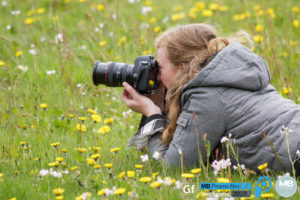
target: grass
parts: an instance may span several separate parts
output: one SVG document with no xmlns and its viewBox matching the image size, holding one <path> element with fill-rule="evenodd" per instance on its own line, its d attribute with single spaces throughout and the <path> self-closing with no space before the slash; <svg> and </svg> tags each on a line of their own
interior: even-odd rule
<svg viewBox="0 0 300 200">
<path fill-rule="evenodd" d="M 208 10 L 213 10 L 212 16 L 204 16 L 200 2 L 172 0 L 161 1 L 141 0 L 132 4 L 124 0 L 113 1 L 71 0 L 15 1 L 1 0 L 0 11 L 0 171 L 0 199 L 58 199 L 62 196 L 66 199 L 75 199 L 85 192 L 90 192 L 93 199 L 103 198 L 96 194 L 103 188 L 126 188 L 125 194 L 107 197 L 111 199 L 135 198 L 130 191 L 135 191 L 141 199 L 195 199 L 199 191 L 199 182 L 216 182 L 218 177 L 228 177 L 228 169 L 215 177 L 211 166 L 207 174 L 205 169 L 196 177 L 189 180 L 182 179 L 180 169 L 168 169 L 152 158 L 147 163 L 142 163 L 139 157 L 143 153 L 133 148 L 126 151 L 126 143 L 136 130 L 141 115 L 133 113 L 124 117 L 122 113 L 129 110 L 120 99 L 122 88 L 94 87 L 91 79 L 93 64 L 96 60 L 132 63 L 135 57 L 145 54 L 155 54 L 154 41 L 155 37 L 168 28 L 180 24 L 203 22 L 214 24 L 221 35 L 229 35 L 241 29 L 248 31 L 256 40 L 254 50 L 267 61 L 271 72 L 272 83 L 282 95 L 295 101 L 300 102 L 299 56 L 300 4 L 290 0 L 284 2 L 275 0 L 263 1 L 234 1 L 230 0 L 216 1 L 202 1 Z M 152 177 L 153 172 L 158 172 L 160 177 L 171 177 L 184 184 L 197 185 L 195 193 L 185 194 L 182 189 L 164 185 L 157 189 L 150 187 L 150 183 L 140 183 L 139 178 L 145 176 Z M 231 169 L 232 182 L 251 182 L 254 195 L 254 185 L 259 176 L 252 175 L 248 177 Z M 56 171 L 69 171 L 60 178 L 49 175 L 43 177 L 39 175 L 41 170 L 51 168 Z M 87 163 L 87 158 L 99 153 L 100 157 L 95 162 L 101 167 L 97 169 Z M 274 199 L 280 199 L 274 186 L 278 174 L 268 173 L 274 183 L 270 193 L 274 194 Z M 101 122 L 94 123 L 88 110 L 93 108 L 102 119 Z M 134 178 L 119 178 L 119 173 L 133 170 L 137 172 Z M 98 133 L 98 129 L 107 125 L 112 130 L 104 134 Z M 52 191 L 57 188 L 63 188 L 64 192 L 56 197 Z M 55 168 L 48 164 L 55 162 L 58 157 L 64 158 Z M 77 124 L 85 125 L 86 131 L 81 131 L 76 129 Z M 210 3 L 217 3 L 217 10 L 209 9 Z M 137 171 L 135 164 L 143 164 L 143 169 Z M 114 122 L 105 124 L 104 120 L 112 117 Z M 112 169 L 105 168 L 105 163 L 113 163 Z M 111 148 L 121 148 L 117 153 L 110 152 Z M 81 153 L 75 148 L 86 148 L 85 152 Z M 48 76 L 47 71 L 55 70 L 54 74 Z M 39 107 L 43 103 L 48 105 L 46 109 Z M 146 14 L 142 13 L 143 9 L 151 9 Z M 57 142 L 61 143 L 56 147 L 50 145 Z M 299 193 L 291 198 L 300 199 Z M 77 117 L 87 117 L 84 122 Z M 74 166 L 79 167 L 72 172 Z"/>
</svg>

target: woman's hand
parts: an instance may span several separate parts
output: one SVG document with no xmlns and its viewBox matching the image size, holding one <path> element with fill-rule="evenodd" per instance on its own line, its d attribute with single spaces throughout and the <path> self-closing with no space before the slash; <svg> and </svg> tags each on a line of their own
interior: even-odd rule
<svg viewBox="0 0 300 200">
<path fill-rule="evenodd" d="M 149 98 L 140 94 L 131 86 L 128 83 L 124 82 L 122 84 L 124 88 L 124 90 L 122 94 L 122 98 L 125 103 L 128 107 L 134 111 L 142 114 L 148 117 L 154 114 L 161 114 L 161 109 Z"/>
</svg>

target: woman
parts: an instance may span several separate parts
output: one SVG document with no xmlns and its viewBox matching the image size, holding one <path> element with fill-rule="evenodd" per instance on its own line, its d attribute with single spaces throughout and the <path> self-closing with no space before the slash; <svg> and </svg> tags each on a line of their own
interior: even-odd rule
<svg viewBox="0 0 300 200">
<path fill-rule="evenodd" d="M 271 170 L 293 171 L 289 157 L 284 133 L 288 134 L 289 149 L 292 161 L 297 159 L 296 151 L 300 148 L 300 107 L 292 101 L 284 98 L 270 84 L 270 75 L 266 63 L 258 56 L 246 47 L 233 39 L 218 38 L 211 26 L 203 24 L 192 24 L 178 27 L 166 32 L 156 39 L 156 46 L 158 54 L 157 59 L 160 70 L 159 80 L 167 89 L 165 110 L 167 117 L 163 114 L 164 109 L 163 102 L 163 86 L 159 89 L 157 94 L 149 98 L 138 93 L 127 83 L 123 83 L 124 90 L 122 97 L 127 106 L 137 112 L 144 114 L 138 131 L 129 142 L 129 146 L 135 145 L 139 148 L 147 147 L 149 153 L 153 154 L 155 150 L 160 153 L 163 161 L 168 165 L 180 165 L 182 156 L 184 165 L 189 166 L 198 165 L 200 157 L 206 164 L 207 156 L 203 135 L 210 144 L 210 156 L 220 145 L 220 141 L 222 137 L 231 135 L 231 140 L 237 148 L 238 163 L 243 164 L 249 169 L 256 170 L 258 166 L 266 162 Z M 299 161 L 295 166 L 299 174 Z M 247 42 L 247 35 L 244 34 L 243 40 Z M 273 143 L 274 149 L 267 143 Z M 198 145 L 200 149 L 201 155 L 198 154 Z M 232 163 L 237 163 L 232 157 Z M 282 131 L 283 126 L 287 127 Z"/>
</svg>

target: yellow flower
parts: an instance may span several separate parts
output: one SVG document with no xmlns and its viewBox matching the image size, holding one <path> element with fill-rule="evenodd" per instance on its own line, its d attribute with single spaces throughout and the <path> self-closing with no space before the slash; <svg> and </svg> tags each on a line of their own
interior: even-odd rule
<svg viewBox="0 0 300 200">
<path fill-rule="evenodd" d="M 263 30 L 263 26 L 259 24 L 258 23 L 255 27 L 255 30 L 258 32 L 262 32 Z"/>
<path fill-rule="evenodd" d="M 78 168 L 78 166 L 74 166 L 69 170 L 74 171 L 76 171 Z"/>
<path fill-rule="evenodd" d="M 17 51 L 15 55 L 18 57 L 22 56 L 23 52 L 20 50 L 18 51 Z"/>
<path fill-rule="evenodd" d="M 141 182 L 146 183 L 151 181 L 153 179 L 150 177 L 142 177 L 138 180 Z"/>
<path fill-rule="evenodd" d="M 297 6 L 293 6 L 292 9 L 293 12 L 299 12 L 300 10 L 300 8 Z"/>
<path fill-rule="evenodd" d="M 42 103 L 44 104 L 40 104 L 40 106 L 42 109 L 46 109 L 48 106 L 48 104 Z"/>
<path fill-rule="evenodd" d="M 152 174 L 152 178 L 155 179 L 156 177 L 159 173 L 160 172 L 156 172 Z"/>
<path fill-rule="evenodd" d="M 135 165 L 135 168 L 138 169 L 142 169 L 143 167 L 143 165 Z"/>
<path fill-rule="evenodd" d="M 101 167 L 101 165 L 97 164 L 95 165 L 94 166 L 95 169 L 100 169 Z"/>
<path fill-rule="evenodd" d="M 65 159 L 61 157 L 57 157 L 56 160 L 56 161 L 61 162 Z"/>
<path fill-rule="evenodd" d="M 286 95 L 291 93 L 292 92 L 292 88 L 288 87 L 284 87 L 283 89 L 283 93 Z"/>
<path fill-rule="evenodd" d="M 100 116 L 96 114 L 94 114 L 90 117 L 92 118 L 94 122 L 101 122 L 101 120 L 102 120 Z"/>
<path fill-rule="evenodd" d="M 37 10 L 38 15 L 39 14 L 43 14 L 45 12 L 45 8 L 40 8 L 38 9 Z"/>
<path fill-rule="evenodd" d="M 272 193 L 262 193 L 261 196 L 261 198 L 270 198 L 274 197 L 274 194 Z"/>
<path fill-rule="evenodd" d="M 120 178 L 124 178 L 125 175 L 125 171 L 121 172 L 118 176 Z"/>
<path fill-rule="evenodd" d="M 162 182 L 155 181 L 151 183 L 150 186 L 150 187 L 155 188 L 159 188 L 162 184 Z"/>
<path fill-rule="evenodd" d="M 123 36 L 119 39 L 119 46 L 125 43 L 126 42 L 126 38 L 127 37 Z"/>
<path fill-rule="evenodd" d="M 190 172 L 193 174 L 197 174 L 201 172 L 203 170 L 200 168 L 195 168 L 197 169 L 192 169 Z"/>
<path fill-rule="evenodd" d="M 0 173 L 0 178 L 3 178 L 3 173 Z"/>
<path fill-rule="evenodd" d="M 72 114 L 68 114 L 69 119 L 70 118 L 73 118 L 75 116 Z"/>
<path fill-rule="evenodd" d="M 5 61 L 4 63 L 1 59 L 0 62 L 0 66 L 1 66 L 5 65 Z"/>
<path fill-rule="evenodd" d="M 177 21 L 183 19 L 185 17 L 185 13 L 183 12 L 179 12 L 181 13 L 176 13 L 171 16 L 172 21 Z"/>
<path fill-rule="evenodd" d="M 86 2 L 86 0 L 79 0 L 79 2 L 84 3 L 82 2 Z"/>
<path fill-rule="evenodd" d="M 269 16 L 269 17 L 274 18 L 275 17 L 275 13 L 273 8 L 268 8 L 267 11 L 266 11 Z"/>
<path fill-rule="evenodd" d="M 127 171 L 127 177 L 132 178 L 135 176 L 135 171 Z"/>
<path fill-rule="evenodd" d="M 177 6 L 175 6 L 171 9 L 175 12 L 177 12 L 182 10 L 183 8 L 183 6 L 179 5 Z"/>
<path fill-rule="evenodd" d="M 82 153 L 86 152 L 86 148 L 75 148 L 75 150 L 81 153 Z"/>
<path fill-rule="evenodd" d="M 264 11 L 262 10 L 257 10 L 259 11 L 255 14 L 258 16 L 263 16 L 264 15 Z"/>
<path fill-rule="evenodd" d="M 103 126 L 99 128 L 97 132 L 101 134 L 104 134 L 110 132 L 111 130 L 110 126 L 106 126 L 108 125 L 104 126 Z"/>
<path fill-rule="evenodd" d="M 104 46 L 108 43 L 106 42 L 108 41 L 104 40 L 100 42 L 99 41 L 99 46 L 103 47 Z"/>
<path fill-rule="evenodd" d="M 219 9 L 219 5 L 216 3 L 212 3 L 209 5 L 209 9 L 212 10 L 218 10 Z"/>
<path fill-rule="evenodd" d="M 213 11 L 209 10 L 210 9 L 206 9 L 202 11 L 202 15 L 206 17 L 211 17 L 213 15 Z"/>
<path fill-rule="evenodd" d="M 109 169 L 112 168 L 113 164 L 111 163 L 107 163 L 103 165 L 105 166 L 105 167 Z"/>
<path fill-rule="evenodd" d="M 93 150 L 96 152 L 99 152 L 101 148 L 99 147 L 97 147 L 93 146 Z"/>
<path fill-rule="evenodd" d="M 92 166 L 96 164 L 96 161 L 95 160 L 91 158 L 87 158 L 86 160 L 87 160 L 88 165 L 92 165 Z"/>
<path fill-rule="evenodd" d="M 198 12 L 197 8 L 193 7 L 194 8 L 190 8 L 189 12 L 188 16 L 189 14 L 189 17 L 193 19 L 196 18 L 197 14 L 197 10 Z"/>
<path fill-rule="evenodd" d="M 79 130 L 81 132 L 86 132 L 86 126 L 83 124 L 76 124 L 76 130 Z"/>
<path fill-rule="evenodd" d="M 127 190 L 124 188 L 119 188 L 114 191 L 114 195 L 121 195 Z"/>
<path fill-rule="evenodd" d="M 154 32 L 158 32 L 162 29 L 158 26 L 154 28 Z"/>
<path fill-rule="evenodd" d="M 15 197 L 11 198 L 7 200 L 17 200 L 17 198 Z"/>
<path fill-rule="evenodd" d="M 106 191 L 108 188 L 104 188 L 102 189 L 99 191 L 98 191 L 97 195 L 101 196 L 105 195 Z"/>
<path fill-rule="evenodd" d="M 67 153 L 68 151 L 68 150 L 64 148 L 61 150 L 63 153 Z"/>
<path fill-rule="evenodd" d="M 48 164 L 50 167 L 58 167 L 59 165 L 60 164 L 56 161 L 57 162 L 52 162 Z"/>
<path fill-rule="evenodd" d="M 261 43 L 259 42 L 263 41 L 263 39 L 264 39 L 262 35 L 255 35 L 253 39 L 256 43 Z"/>
<path fill-rule="evenodd" d="M 24 21 L 25 24 L 28 25 L 32 24 L 35 20 L 34 18 L 26 18 Z"/>
<path fill-rule="evenodd" d="M 144 3 L 145 6 L 150 6 L 152 3 L 152 1 L 150 0 L 146 0 Z"/>
<path fill-rule="evenodd" d="M 60 196 L 56 196 L 55 199 L 56 200 L 61 200 L 65 197 L 61 195 Z"/>
<path fill-rule="evenodd" d="M 100 156 L 100 154 L 95 154 L 91 156 L 91 158 L 97 160 Z"/>
<path fill-rule="evenodd" d="M 97 8 L 99 11 L 103 11 L 104 9 L 104 5 L 103 4 L 99 4 L 97 7 Z"/>
<path fill-rule="evenodd" d="M 108 118 L 104 120 L 105 125 L 106 124 L 109 124 L 113 122 L 115 120 L 112 118 Z"/>
<path fill-rule="evenodd" d="M 189 178 L 193 178 L 194 176 L 194 174 L 187 173 L 183 173 L 182 172 L 181 177 L 189 179 Z"/>
<path fill-rule="evenodd" d="M 293 20 L 292 23 L 295 28 L 299 27 L 300 24 L 298 20 Z"/>
<path fill-rule="evenodd" d="M 156 22 L 156 18 L 155 17 L 151 17 L 149 21 L 149 24 L 152 24 Z"/>
<path fill-rule="evenodd" d="M 229 179 L 227 178 L 219 177 L 221 178 L 217 178 L 217 182 L 220 183 L 229 183 Z"/>
<path fill-rule="evenodd" d="M 260 165 L 257 167 L 259 170 L 263 170 L 263 169 L 267 168 L 268 163 L 263 163 L 265 164 Z"/>
<path fill-rule="evenodd" d="M 261 9 L 261 6 L 259 5 L 255 5 L 254 7 L 254 11 L 255 10 L 257 11 Z"/>
<path fill-rule="evenodd" d="M 97 114 L 97 112 L 93 109 L 88 109 L 88 112 L 91 114 Z"/>
<path fill-rule="evenodd" d="M 55 188 L 57 189 L 53 189 L 53 192 L 55 196 L 58 196 L 64 193 L 65 190 L 61 188 Z"/>
<path fill-rule="evenodd" d="M 228 6 L 224 5 L 222 6 L 220 6 L 220 11 L 222 11 L 223 12 L 228 10 Z"/>
<path fill-rule="evenodd" d="M 120 151 L 121 148 L 117 147 L 118 148 L 112 148 L 111 147 L 110 152 L 116 152 Z"/>
<path fill-rule="evenodd" d="M 88 118 L 86 117 L 79 117 L 77 118 L 81 121 L 84 121 Z"/>
<path fill-rule="evenodd" d="M 27 142 L 23 141 L 21 142 L 20 143 L 21 147 L 22 146 L 26 145 L 26 143 Z"/>
<path fill-rule="evenodd" d="M 52 143 L 51 146 L 56 147 L 61 144 L 59 143 L 61 142 L 55 142 L 57 143 Z"/>
<path fill-rule="evenodd" d="M 197 2 L 196 1 L 195 6 L 198 10 L 198 11 L 202 11 L 205 7 L 205 4 L 202 2 Z"/>
</svg>

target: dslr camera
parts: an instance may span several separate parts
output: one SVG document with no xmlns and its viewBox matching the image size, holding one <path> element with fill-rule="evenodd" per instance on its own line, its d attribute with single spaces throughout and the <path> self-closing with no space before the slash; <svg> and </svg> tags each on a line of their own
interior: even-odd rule
<svg viewBox="0 0 300 200">
<path fill-rule="evenodd" d="M 112 87 L 118 87 L 122 86 L 122 82 L 126 82 L 132 86 L 137 91 L 141 94 L 153 94 L 155 89 L 157 89 L 159 85 L 157 78 L 159 70 L 157 62 L 152 55 L 147 55 L 145 56 L 139 56 L 134 60 L 134 65 L 123 63 L 110 62 L 104 63 L 97 61 L 94 66 L 93 73 L 93 81 L 94 85 L 104 84 L 104 85 Z"/>
</svg>

